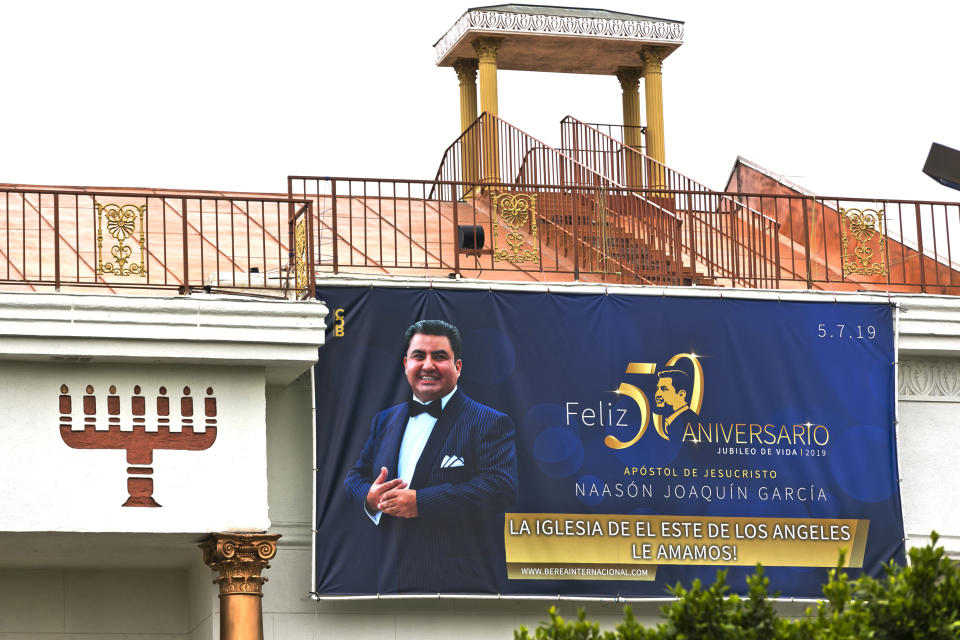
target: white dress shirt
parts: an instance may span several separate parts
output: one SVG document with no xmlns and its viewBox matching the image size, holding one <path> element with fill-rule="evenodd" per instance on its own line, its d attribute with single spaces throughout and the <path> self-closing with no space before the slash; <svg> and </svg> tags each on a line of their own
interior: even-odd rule
<svg viewBox="0 0 960 640">
<path fill-rule="evenodd" d="M 426 412 L 409 418 L 404 433 L 399 451 L 398 470 L 398 475 L 407 485 L 406 489 L 414 489 L 412 481 L 416 466 L 438 419 Z M 370 513 L 364 502 L 364 510 L 374 523 L 378 525 L 383 512 Z M 456 385 L 453 390 L 441 399 L 441 409 L 445 408 L 447 403 L 457 391 Z M 421 402 L 415 395 L 413 401 L 422 404 L 428 404 Z"/>
</svg>

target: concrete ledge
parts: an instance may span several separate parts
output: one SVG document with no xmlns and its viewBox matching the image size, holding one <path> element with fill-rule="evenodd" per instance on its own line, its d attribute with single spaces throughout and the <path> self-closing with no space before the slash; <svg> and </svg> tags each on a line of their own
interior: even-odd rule
<svg viewBox="0 0 960 640">
<path fill-rule="evenodd" d="M 960 297 L 915 294 L 909 296 L 903 295 L 894 297 L 900 303 L 899 330 L 899 343 L 898 348 L 900 356 L 907 355 L 919 355 L 960 356 Z"/>
<path fill-rule="evenodd" d="M 317 351 L 324 341 L 326 307 L 318 301 L 266 301 L 261 298 L 198 294 L 176 297 L 39 293 L 0 295 L 0 359 L 37 361 L 108 362 L 148 361 L 152 363 L 191 363 L 211 365 L 264 367 L 269 384 L 287 384 L 309 368 L 317 360 Z"/>
</svg>

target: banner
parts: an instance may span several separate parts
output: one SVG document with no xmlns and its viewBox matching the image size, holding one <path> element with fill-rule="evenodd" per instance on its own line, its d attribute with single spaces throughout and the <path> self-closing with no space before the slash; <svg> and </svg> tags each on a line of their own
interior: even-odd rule
<svg viewBox="0 0 960 640">
<path fill-rule="evenodd" d="M 350 287 L 318 288 L 332 315 L 316 369 L 317 419 L 316 593 L 323 595 L 410 593 L 472 593 L 663 597 L 669 584 L 713 580 L 717 569 L 725 568 L 734 591 L 745 591 L 744 578 L 762 562 L 774 590 L 791 597 L 818 597 L 827 572 L 841 558 L 852 574 L 880 574 L 885 561 L 904 561 L 903 530 L 896 461 L 893 309 L 890 305 L 628 295 Z M 404 331 L 422 319 L 444 321 L 458 328 L 463 350 L 457 355 L 450 336 L 415 334 L 407 347 Z M 437 407 L 410 404 L 415 396 Z"/>
</svg>

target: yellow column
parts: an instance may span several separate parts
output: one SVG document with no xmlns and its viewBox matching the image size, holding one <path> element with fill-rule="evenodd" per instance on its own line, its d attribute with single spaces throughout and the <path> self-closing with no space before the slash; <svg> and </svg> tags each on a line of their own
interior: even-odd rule
<svg viewBox="0 0 960 640">
<path fill-rule="evenodd" d="M 201 546 L 204 563 L 218 571 L 219 576 L 214 582 L 219 585 L 220 611 L 220 640 L 263 640 L 262 607 L 262 585 L 268 580 L 260 573 L 270 566 L 268 561 L 276 555 L 276 543 L 279 535 L 215 533 L 211 535 Z"/>
<path fill-rule="evenodd" d="M 473 42 L 473 46 L 478 56 L 478 61 L 480 92 L 480 107 L 482 112 L 498 115 L 497 76 L 497 54 L 502 38 L 479 38 Z"/>
<path fill-rule="evenodd" d="M 497 75 L 497 54 L 502 38 L 481 38 L 474 41 L 473 45 L 478 57 L 480 104 L 481 111 L 492 116 L 498 116 Z M 487 117 L 483 123 L 482 130 L 482 180 L 486 182 L 499 182 L 499 161 L 498 122 L 495 117 Z"/>
<path fill-rule="evenodd" d="M 639 81 L 642 76 L 642 68 L 621 67 L 616 74 L 622 89 L 622 98 L 624 133 L 623 143 L 639 152 L 642 143 L 640 125 L 641 127 L 639 92 Z M 641 187 L 641 177 L 640 158 L 638 153 L 626 152 L 625 157 L 625 181 L 627 187 Z"/>
<path fill-rule="evenodd" d="M 661 164 L 665 164 L 664 126 L 662 83 L 662 63 L 666 53 L 662 49 L 652 48 L 647 48 L 641 54 L 644 64 L 643 74 L 645 81 L 645 98 L 647 122 L 647 133 L 646 137 L 647 149 L 647 155 Z M 665 186 L 663 172 L 655 170 L 653 173 L 651 187 Z"/>
<path fill-rule="evenodd" d="M 461 58 L 454 63 L 453 67 L 457 74 L 459 80 L 461 133 L 466 131 L 477 118 L 477 91 L 476 80 L 478 65 L 478 60 Z M 479 164 L 479 138 L 475 129 L 461 139 L 461 165 L 462 169 L 461 178 L 465 183 L 476 183 L 479 179 L 477 168 Z M 472 189 L 468 186 L 463 186 L 463 198 L 472 198 Z"/>
</svg>

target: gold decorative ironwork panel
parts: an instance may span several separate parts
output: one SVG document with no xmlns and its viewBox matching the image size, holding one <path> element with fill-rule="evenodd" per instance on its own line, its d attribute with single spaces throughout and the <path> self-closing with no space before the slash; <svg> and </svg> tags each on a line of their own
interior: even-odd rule
<svg viewBox="0 0 960 640">
<path fill-rule="evenodd" d="M 97 275 L 134 276 L 144 277 L 147 273 L 145 258 L 145 230 L 144 221 L 147 205 L 117 204 L 102 205 L 98 203 L 94 205 L 97 213 Z M 106 252 L 103 243 L 107 235 L 107 246 Z"/>
<path fill-rule="evenodd" d="M 843 268 L 844 275 L 887 275 L 887 240 L 884 231 L 884 209 L 875 210 L 869 209 L 846 209 L 840 208 Z"/>
<path fill-rule="evenodd" d="M 306 217 L 304 214 L 297 222 L 295 228 L 295 249 L 294 253 L 295 269 L 295 287 L 298 298 L 307 292 L 308 286 L 307 261 L 307 244 Z"/>
<path fill-rule="evenodd" d="M 537 243 L 537 194 L 503 192 L 492 194 L 493 220 L 492 224 L 493 234 L 493 261 L 505 261 L 516 264 L 531 262 L 539 264 L 540 258 Z M 496 247 L 501 223 L 505 226 L 507 248 Z M 524 244 L 528 241 L 533 248 L 524 248 Z"/>
</svg>

